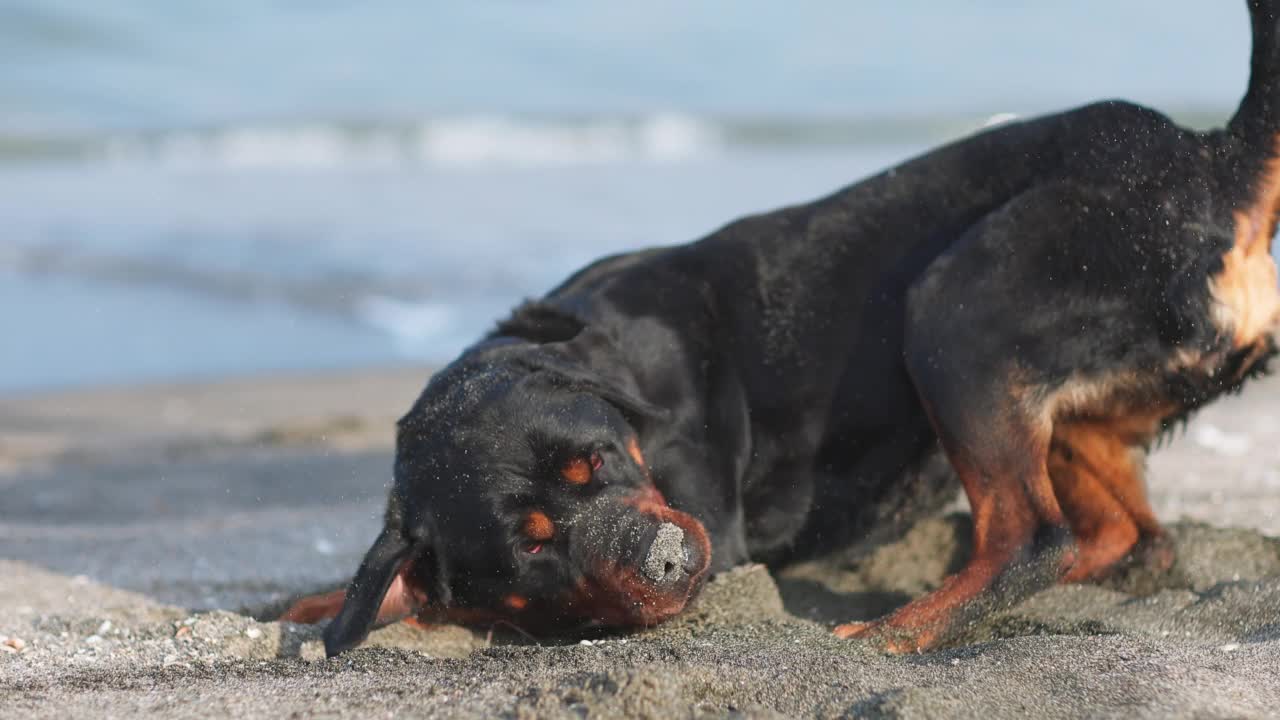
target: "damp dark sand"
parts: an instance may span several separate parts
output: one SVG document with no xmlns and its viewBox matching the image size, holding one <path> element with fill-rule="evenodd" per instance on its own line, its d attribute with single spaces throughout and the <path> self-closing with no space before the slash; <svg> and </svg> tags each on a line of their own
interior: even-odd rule
<svg viewBox="0 0 1280 720">
<path fill-rule="evenodd" d="M 77 393 L 0 401 L 0 717 L 161 715 L 167 717 L 386 716 L 390 714 L 545 717 L 818 716 L 1267 717 L 1280 712 L 1280 540 L 1280 433 L 1280 381 L 1263 382 L 1205 412 L 1151 462 L 1152 501 L 1171 528 L 1179 560 L 1166 575 L 1128 568 L 1103 584 L 1055 587 L 981 621 L 952 647 L 926 655 L 893 658 L 829 634 L 835 622 L 870 618 L 935 585 L 966 556 L 967 517 L 957 512 L 923 522 L 903 540 L 855 563 L 837 555 L 772 576 L 761 567 L 744 567 L 714 579 L 684 617 L 650 631 L 536 643 L 512 630 L 383 628 L 364 647 L 332 660 L 324 660 L 316 628 L 269 621 L 296 594 L 328 588 L 343 580 L 374 533 L 390 462 L 390 423 L 417 391 L 425 373 L 398 371 L 341 376 L 280 378 L 199 386 Z"/>
</svg>

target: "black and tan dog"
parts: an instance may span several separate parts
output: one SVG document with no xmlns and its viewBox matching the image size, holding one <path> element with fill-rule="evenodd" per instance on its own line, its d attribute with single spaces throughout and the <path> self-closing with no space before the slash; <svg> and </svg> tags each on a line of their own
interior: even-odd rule
<svg viewBox="0 0 1280 720">
<path fill-rule="evenodd" d="M 1239 110 L 1223 131 L 1191 132 L 1146 108 L 1111 101 L 983 132 L 806 205 L 739 220 L 695 243 L 607 258 L 580 271 L 542 300 L 526 305 L 433 378 L 399 427 L 395 477 L 384 528 L 345 592 L 303 600 L 285 616 L 298 621 L 337 615 L 324 635 L 330 655 L 360 643 L 374 623 L 405 616 L 471 622 L 504 620 L 533 631 L 583 624 L 649 625 L 680 612 L 707 574 L 753 559 L 777 562 L 851 543 L 880 542 L 947 498 L 957 476 L 973 510 L 974 550 L 969 564 L 934 591 L 876 622 L 837 627 L 841 637 L 870 637 L 899 652 L 928 648 L 983 610 L 1050 584 L 1096 577 L 1131 553 L 1162 565 L 1172 559 L 1143 491 L 1146 448 L 1169 425 L 1257 372 L 1271 354 L 1280 301 L 1270 248 L 1280 197 L 1280 0 L 1250 0 L 1254 46 L 1250 84 Z"/>
</svg>

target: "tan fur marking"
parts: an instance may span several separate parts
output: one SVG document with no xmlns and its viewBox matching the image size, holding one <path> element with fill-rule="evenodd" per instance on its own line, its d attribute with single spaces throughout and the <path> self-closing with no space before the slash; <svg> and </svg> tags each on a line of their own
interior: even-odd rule
<svg viewBox="0 0 1280 720">
<path fill-rule="evenodd" d="M 1280 134 L 1274 138 L 1273 156 L 1268 160 L 1252 205 L 1236 213 L 1237 224 L 1236 247 L 1242 247 L 1248 254 L 1269 253 L 1270 244 L 1276 228 L 1277 212 L 1280 208 Z"/>
<path fill-rule="evenodd" d="M 567 481 L 576 485 L 583 485 L 589 482 L 592 476 L 592 469 L 589 461 L 585 458 L 578 457 L 569 461 L 562 467 L 561 472 L 562 477 Z"/>
<path fill-rule="evenodd" d="M 639 447 L 637 439 L 633 435 L 627 442 L 627 452 L 637 465 L 643 468 L 647 467 L 643 456 Z"/>
<path fill-rule="evenodd" d="M 1091 378 L 1076 375 L 1070 378 L 1051 394 L 1039 407 L 1049 423 L 1057 423 L 1066 418 L 1103 417 L 1113 420 L 1132 417 L 1141 418 L 1140 423 L 1165 417 L 1176 412 L 1177 408 L 1166 401 L 1153 399 L 1153 377 L 1134 371 L 1124 371 Z"/>
<path fill-rule="evenodd" d="M 1139 529 L 1119 500 L 1109 491 L 1108 483 L 1120 479 L 1120 484 L 1130 484 L 1124 480 L 1134 475 L 1128 464 L 1128 453 L 1118 444 L 1088 433 L 1077 433 L 1068 425 L 1055 430 L 1055 444 L 1050 454 L 1048 464 L 1056 495 L 1069 521 L 1077 548 L 1074 564 L 1067 568 L 1062 580 L 1070 582 L 1100 575 L 1126 555 L 1139 539 Z"/>
<path fill-rule="evenodd" d="M 1269 252 L 1250 254 L 1238 244 L 1223 257 L 1223 270 L 1210 280 L 1210 291 L 1216 302 L 1212 312 L 1214 322 L 1224 332 L 1230 332 L 1235 348 L 1242 348 L 1255 343 L 1265 335 L 1273 332 L 1280 317 L 1280 293 L 1277 289 L 1277 270 Z"/>
<path fill-rule="evenodd" d="M 504 598 L 503 603 L 509 609 L 518 611 L 524 609 L 528 604 L 528 598 L 518 594 L 510 594 Z"/>
<path fill-rule="evenodd" d="M 1056 494 L 1070 522 L 1078 550 L 1075 564 L 1067 570 L 1062 580 L 1072 582 L 1102 575 L 1131 551 L 1141 538 L 1159 538 L 1163 532 L 1148 502 L 1143 474 L 1144 449 L 1160 428 L 1162 411 L 1153 411 L 1093 419 L 1063 421 L 1055 425 L 1053 443 L 1048 463 Z"/>
<path fill-rule="evenodd" d="M 1220 330 L 1231 335 L 1236 349 L 1248 346 L 1274 331 L 1280 319 L 1280 291 L 1277 287 L 1277 269 L 1270 253 L 1271 240 L 1275 232 L 1277 212 L 1280 208 L 1280 135 L 1276 142 L 1276 156 L 1268 161 L 1252 204 L 1235 212 L 1235 234 L 1233 247 L 1223 256 L 1223 270 L 1210 279 L 1210 292 L 1216 303 L 1212 312 L 1213 320 Z"/>
<path fill-rule="evenodd" d="M 1073 564 L 1064 571 L 1063 581 L 1077 581 L 1103 574 L 1132 550 L 1141 537 L 1155 537 L 1163 533 L 1146 499 L 1146 487 L 1141 466 L 1147 447 L 1160 430 L 1165 419 L 1177 411 L 1177 406 L 1153 393 L 1150 380 L 1137 372 L 1124 372 L 1091 379 L 1074 377 L 1050 397 L 1045 410 L 1053 419 L 1053 438 L 1047 464 L 1055 493 L 1071 526 L 1078 548 Z M 1187 356 L 1175 358 L 1174 363 L 1199 359 Z"/>
<path fill-rule="evenodd" d="M 523 534 L 531 540 L 544 541 L 551 539 L 555 534 L 555 525 L 545 513 L 535 510 L 527 514 L 522 528 Z"/>
</svg>

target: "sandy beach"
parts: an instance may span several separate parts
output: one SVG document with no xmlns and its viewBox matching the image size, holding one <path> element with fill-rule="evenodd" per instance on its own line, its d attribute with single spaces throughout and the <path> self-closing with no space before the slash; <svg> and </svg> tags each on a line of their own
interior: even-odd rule
<svg viewBox="0 0 1280 720">
<path fill-rule="evenodd" d="M 446 717 L 835 717 L 1268 717 L 1280 709 L 1280 409 L 1280 378 L 1263 381 L 1206 409 L 1153 456 L 1149 469 L 1152 503 L 1173 534 L 1179 561 L 1160 577 L 1131 568 L 1100 584 L 1055 587 L 981 621 L 953 646 L 924 656 L 894 657 L 829 635 L 835 622 L 870 618 L 932 587 L 965 559 L 967 527 L 963 506 L 920 524 L 904 539 L 857 563 L 838 555 L 773 574 L 755 565 L 716 577 L 686 615 L 654 630 L 585 638 L 530 638 L 506 629 L 384 627 L 362 649 L 325 661 L 316 628 L 271 621 L 294 596 L 341 585 L 376 531 L 390 469 L 393 422 L 419 392 L 428 370 L 409 368 L 328 375 L 291 375 L 197 384 L 79 391 L 0 398 L 0 705 L 0 717 L 128 716 L 152 712 L 167 717 L 371 717 L 405 713 Z"/>
</svg>

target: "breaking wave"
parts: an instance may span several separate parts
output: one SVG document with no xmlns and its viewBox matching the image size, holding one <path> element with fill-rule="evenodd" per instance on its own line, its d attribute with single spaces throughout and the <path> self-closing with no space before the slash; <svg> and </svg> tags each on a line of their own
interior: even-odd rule
<svg viewBox="0 0 1280 720">
<path fill-rule="evenodd" d="M 330 169 L 428 166 L 459 167 L 483 166 L 550 167 L 632 162 L 679 163 L 733 149 L 864 144 L 949 138 L 1013 116 L 1004 113 L 989 117 L 829 119 L 798 118 L 748 119 L 703 118 L 673 111 L 634 117 L 600 117 L 551 119 L 501 115 L 470 115 L 405 122 L 355 123 L 320 122 L 239 124 L 222 127 L 85 134 L 37 134 L 0 131 L 0 162 L 58 160 L 183 169 Z"/>
</svg>

